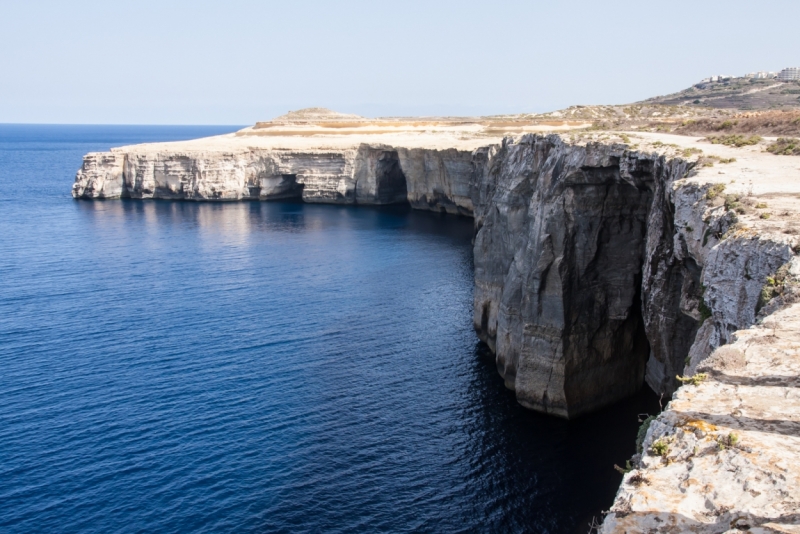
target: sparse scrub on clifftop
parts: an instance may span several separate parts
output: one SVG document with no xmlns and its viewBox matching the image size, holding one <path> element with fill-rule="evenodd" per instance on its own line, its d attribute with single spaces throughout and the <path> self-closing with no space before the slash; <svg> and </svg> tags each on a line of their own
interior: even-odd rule
<svg viewBox="0 0 800 534">
<path fill-rule="evenodd" d="M 710 186 L 706 193 L 706 197 L 708 200 L 712 200 L 716 198 L 725 191 L 726 185 L 721 183 Z"/>
<path fill-rule="evenodd" d="M 679 125 L 675 133 L 687 135 L 707 134 L 721 132 L 729 134 L 779 136 L 793 136 L 800 135 L 800 110 L 750 112 L 737 114 L 733 117 L 709 118 L 701 118 L 694 120 L 688 120 Z"/>
<path fill-rule="evenodd" d="M 684 384 L 688 384 L 690 385 L 697 386 L 708 378 L 708 373 L 698 373 L 690 377 L 682 376 L 676 376 L 677 380 L 678 380 Z"/>
<path fill-rule="evenodd" d="M 800 139 L 794 138 L 779 138 L 774 142 L 767 146 L 766 150 L 777 155 L 800 155 Z"/>
<path fill-rule="evenodd" d="M 763 307 L 773 299 L 783 294 L 789 270 L 788 263 L 778 269 L 775 274 L 766 278 L 764 286 L 762 288 L 756 308 L 756 312 L 760 311 Z"/>
<path fill-rule="evenodd" d="M 706 139 L 713 144 L 720 144 L 740 148 L 740 147 L 756 145 L 764 139 L 757 135 L 752 135 L 748 136 L 737 134 L 729 134 L 731 135 L 717 136 L 708 136 Z"/>
</svg>

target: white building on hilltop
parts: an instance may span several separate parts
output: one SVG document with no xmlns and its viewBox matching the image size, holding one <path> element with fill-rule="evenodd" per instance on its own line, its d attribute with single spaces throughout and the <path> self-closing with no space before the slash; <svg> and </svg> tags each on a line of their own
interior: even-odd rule
<svg viewBox="0 0 800 534">
<path fill-rule="evenodd" d="M 753 79 L 769 79 L 777 77 L 777 73 L 774 72 L 760 71 L 759 72 L 749 73 L 744 76 L 744 78 Z"/>
<path fill-rule="evenodd" d="M 800 68 L 796 67 L 791 68 L 784 68 L 777 76 L 778 81 L 793 81 L 800 80 Z"/>
<path fill-rule="evenodd" d="M 719 82 L 731 79 L 733 78 L 733 76 L 725 75 L 715 75 L 708 78 L 703 79 L 700 83 Z"/>
</svg>

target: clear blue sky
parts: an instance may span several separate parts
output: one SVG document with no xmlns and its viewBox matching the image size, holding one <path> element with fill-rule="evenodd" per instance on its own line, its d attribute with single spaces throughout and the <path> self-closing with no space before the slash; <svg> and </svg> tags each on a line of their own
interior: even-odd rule
<svg viewBox="0 0 800 534">
<path fill-rule="evenodd" d="M 740 74 L 800 65 L 800 39 L 797 32 L 800 0 L 746 0 L 515 1 L 342 1 L 284 0 L 279 2 L 236 0 L 36 1 L 0 0 L 0 122 L 151 124 L 248 124 L 303 107 L 318 106 L 369 116 L 452 114 L 460 115 L 548 111 L 574 104 L 626 103 L 682 89 L 711 74 Z"/>
</svg>

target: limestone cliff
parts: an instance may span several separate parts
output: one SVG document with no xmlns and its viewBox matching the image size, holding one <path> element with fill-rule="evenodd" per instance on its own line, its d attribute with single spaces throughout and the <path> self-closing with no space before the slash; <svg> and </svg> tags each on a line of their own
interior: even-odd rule
<svg viewBox="0 0 800 534">
<path fill-rule="evenodd" d="M 312 150 L 248 149 L 232 151 L 182 150 L 176 151 L 118 150 L 107 153 L 91 153 L 86 156 L 73 187 L 74 198 L 99 199 L 125 198 L 199 200 L 273 200 L 295 198 L 308 202 L 347 204 L 378 205 L 410 202 L 414 208 L 469 215 L 473 212 L 470 190 L 472 172 L 471 151 L 454 149 L 442 150 L 412 149 L 363 144 L 357 147 L 340 150 Z"/>
<path fill-rule="evenodd" d="M 478 167 L 476 196 L 475 289 L 474 321 L 477 332 L 496 351 L 498 370 L 521 404 L 536 410 L 571 418 L 631 395 L 642 385 L 649 349 L 644 314 L 650 310 L 642 301 L 642 280 L 651 211 L 663 209 L 654 205 L 654 195 L 659 188 L 687 172 L 685 162 L 629 151 L 618 145 L 570 146 L 557 137 L 526 136 L 515 142 L 508 140 Z"/>
</svg>

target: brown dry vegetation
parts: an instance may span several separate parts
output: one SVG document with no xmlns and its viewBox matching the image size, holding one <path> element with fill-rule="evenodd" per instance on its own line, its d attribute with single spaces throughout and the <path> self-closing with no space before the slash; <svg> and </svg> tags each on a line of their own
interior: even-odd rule
<svg viewBox="0 0 800 534">
<path fill-rule="evenodd" d="M 687 121 L 675 129 L 673 133 L 688 135 L 701 135 L 713 133 L 761 135 L 770 136 L 795 136 L 800 135 L 800 110 L 789 110 L 785 111 L 768 111 L 743 113 L 727 118 L 705 118 Z"/>
</svg>

